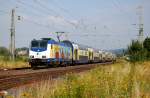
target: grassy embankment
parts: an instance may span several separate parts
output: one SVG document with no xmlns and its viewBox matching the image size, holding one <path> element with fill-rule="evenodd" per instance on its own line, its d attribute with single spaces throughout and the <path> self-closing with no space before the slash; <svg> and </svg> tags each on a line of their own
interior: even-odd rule
<svg viewBox="0 0 150 98">
<path fill-rule="evenodd" d="M 100 66 L 90 71 L 78 74 L 69 74 L 60 79 L 47 81 L 44 81 L 33 86 L 28 89 L 21 91 L 19 95 L 20 97 L 18 98 L 150 98 L 150 62 L 148 61 L 149 62 L 140 63 L 136 64 L 134 72 L 133 73 L 133 69 L 131 69 L 131 64 L 125 61 L 121 61 L 111 65 Z"/>
<path fill-rule="evenodd" d="M 14 61 L 9 60 L 9 58 L 7 57 L 0 56 L 0 69 L 11 68 L 19 68 L 26 67 L 30 67 L 27 61 L 26 57 L 18 58 Z"/>
</svg>

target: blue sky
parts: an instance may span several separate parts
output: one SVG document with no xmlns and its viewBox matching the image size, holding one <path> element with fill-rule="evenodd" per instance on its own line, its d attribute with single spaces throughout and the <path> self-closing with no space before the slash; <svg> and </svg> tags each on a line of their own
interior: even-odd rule
<svg viewBox="0 0 150 98">
<path fill-rule="evenodd" d="M 150 36 L 150 30 L 149 26 L 150 22 L 150 11 L 149 13 L 150 5 L 150 0 L 0 0 L 0 46 L 9 47 L 10 33 L 10 21 L 11 9 L 14 8 L 16 9 L 16 18 L 21 15 L 21 20 L 16 20 L 16 47 L 21 47 L 25 46 L 28 47 L 30 42 L 33 38 L 51 37 L 56 39 L 55 31 L 61 31 L 68 32 L 62 36 L 62 39 L 68 39 L 78 43 L 101 49 L 109 49 L 126 48 L 130 43 L 132 39 L 136 39 L 138 34 L 138 25 L 132 25 L 134 24 L 138 24 L 138 20 L 137 9 L 136 9 L 139 5 L 143 5 L 144 28 L 144 36 Z"/>
</svg>

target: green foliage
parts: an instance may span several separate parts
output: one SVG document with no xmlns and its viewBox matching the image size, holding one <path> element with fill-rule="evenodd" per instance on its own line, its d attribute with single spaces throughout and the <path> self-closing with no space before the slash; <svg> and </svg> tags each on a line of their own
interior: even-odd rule
<svg viewBox="0 0 150 98">
<path fill-rule="evenodd" d="M 148 51 L 144 48 L 143 47 L 143 46 L 140 42 L 136 41 L 133 40 L 131 44 L 128 48 L 128 52 L 129 56 L 131 62 L 143 61 L 146 60 L 147 52 Z"/>
<path fill-rule="evenodd" d="M 0 47 L 0 60 L 7 61 L 9 60 L 9 54 L 10 54 L 7 48 L 3 47 Z"/>
<path fill-rule="evenodd" d="M 7 48 L 3 47 L 0 47 L 0 55 L 3 56 L 9 56 L 9 52 Z"/>
<path fill-rule="evenodd" d="M 146 50 L 150 51 L 150 38 L 148 36 L 144 41 L 143 45 L 145 49 L 148 49 Z"/>
<path fill-rule="evenodd" d="M 147 58 L 150 59 L 150 38 L 148 36 L 144 41 L 143 45 L 144 47 L 147 51 Z"/>
<path fill-rule="evenodd" d="M 15 61 L 22 61 L 27 62 L 28 61 L 28 48 L 24 47 L 22 48 L 17 48 L 15 51 Z M 10 61 L 10 53 L 8 49 L 4 47 L 0 47 L 0 60 L 5 61 Z M 20 55 L 16 54 L 20 51 L 27 51 L 27 53 L 24 55 Z"/>
<path fill-rule="evenodd" d="M 28 56 L 16 56 L 15 61 L 19 61 L 28 62 Z"/>
</svg>

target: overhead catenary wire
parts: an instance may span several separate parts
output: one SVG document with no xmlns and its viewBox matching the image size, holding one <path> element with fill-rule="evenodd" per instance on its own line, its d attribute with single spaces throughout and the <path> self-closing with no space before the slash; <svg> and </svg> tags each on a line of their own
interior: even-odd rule
<svg viewBox="0 0 150 98">
<path fill-rule="evenodd" d="M 46 12 L 54 13 L 56 17 L 57 16 L 60 16 L 60 14 L 55 11 L 52 9 L 51 9 L 44 4 L 37 0 L 33 0 L 37 5 L 46 10 L 48 11 Z"/>
<path fill-rule="evenodd" d="M 48 29 L 50 29 L 50 25 L 48 24 L 43 24 L 32 19 L 33 20 L 23 17 L 22 17 L 24 21 L 25 21 L 29 23 L 35 24 L 35 25 L 44 27 Z"/>
<path fill-rule="evenodd" d="M 39 11 L 35 10 L 31 10 L 30 8 L 30 10 L 26 9 L 26 5 L 20 3 L 20 5 L 18 5 L 18 10 L 22 13 L 33 15 L 37 17 L 41 17 L 40 18 L 47 15 L 44 14 L 40 14 Z"/>
<path fill-rule="evenodd" d="M 42 10 L 42 9 L 38 7 L 33 5 L 32 3 L 32 5 L 19 0 L 17 0 L 17 3 L 22 4 L 24 6 L 30 7 L 33 11 L 34 8 L 34 11 L 39 12 L 44 14 L 49 15 L 51 14 L 52 16 L 52 14 L 44 10 Z"/>
<path fill-rule="evenodd" d="M 38 0 L 34 0 L 34 2 L 35 2 L 40 6 L 43 8 L 44 7 L 47 11 L 51 10 L 51 11 L 55 12 L 56 16 L 54 17 L 59 17 L 65 21 L 67 23 L 73 26 L 77 29 L 79 26 L 79 24 L 76 24 L 64 18 L 63 16 L 56 12 L 52 9 L 51 9 L 48 7 L 43 3 L 42 3 Z"/>
<path fill-rule="evenodd" d="M 40 22 L 36 22 L 32 20 L 26 19 L 25 20 L 28 20 L 28 23 L 29 21 L 32 22 L 34 24 L 39 26 L 42 26 L 48 28 L 50 27 L 49 24 L 41 24 Z M 18 3 L 20 3 L 21 5 L 27 6 L 33 8 L 34 10 L 37 10 L 36 7 L 29 4 L 27 4 L 21 1 L 19 1 L 17 0 Z M 47 16 L 47 14 L 51 14 L 45 11 L 45 12 L 42 11 L 42 13 L 44 13 L 44 15 L 46 15 Z M 40 17 L 40 15 L 38 15 Z M 53 28 L 55 28 L 54 26 Z M 39 9 L 39 8 L 38 8 Z M 39 11 L 39 10 L 38 10 Z M 22 12 L 21 12 L 22 13 Z M 23 12 L 24 13 L 24 12 Z M 56 17 L 56 16 L 55 16 Z"/>
<path fill-rule="evenodd" d="M 122 6 L 119 0 L 112 0 L 112 2 L 113 6 L 117 9 L 122 13 L 128 17 L 129 20 L 130 18 L 130 20 L 134 17 L 132 17 L 128 15 L 129 13 L 123 8 L 123 4 Z"/>
<path fill-rule="evenodd" d="M 123 14 L 123 16 L 121 16 L 122 18 L 125 17 L 129 20 L 127 21 L 123 22 L 128 24 L 126 25 L 132 25 L 134 23 L 131 23 L 135 21 L 133 21 L 134 17 L 130 16 L 130 12 L 124 9 L 126 8 L 123 8 L 123 4 L 120 4 L 122 3 L 118 0 L 112 0 L 112 4 L 119 12 Z M 130 29 L 131 30 L 132 29 L 133 31 L 133 28 L 128 28 L 128 31 Z"/>
<path fill-rule="evenodd" d="M 55 7 L 57 4 L 57 8 L 59 8 L 59 9 L 67 14 L 72 17 L 75 18 L 75 16 L 70 13 L 70 11 L 61 6 L 60 2 L 58 2 L 55 0 L 51 0 L 54 5 L 55 3 Z"/>
<path fill-rule="evenodd" d="M 32 0 L 38 4 L 43 8 L 44 7 L 47 10 L 49 11 L 49 10 L 56 13 L 55 13 L 58 17 L 61 17 L 66 22 L 72 25 L 75 27 L 75 29 L 84 29 L 85 31 L 89 31 L 85 27 L 87 27 L 87 25 L 83 24 L 83 22 L 82 22 L 82 25 L 80 25 L 81 23 L 80 21 L 77 21 L 77 23 L 74 23 L 66 19 L 61 15 L 57 12 L 52 9 L 49 8 L 49 7 L 46 6 L 46 4 L 44 2 L 41 2 L 42 0 Z M 62 11 L 66 13 L 71 16 L 71 18 L 75 18 L 74 15 L 72 15 L 69 13 L 70 12 L 62 7 L 61 7 L 61 5 L 57 2 L 55 0 L 51 0 L 51 3 L 50 4 L 52 4 L 52 3 L 55 4 L 55 6 L 58 5 L 57 8 L 59 8 Z M 93 29 L 96 30 L 95 27 Z M 45 1 L 46 2 L 46 1 Z M 81 26 L 82 26 L 82 27 Z"/>
<path fill-rule="evenodd" d="M 6 14 L 10 13 L 9 12 L 2 10 L 0 10 L 0 13 Z"/>
<path fill-rule="evenodd" d="M 46 14 L 46 15 L 50 15 L 53 16 L 57 18 L 57 17 L 59 17 L 64 20 L 64 22 L 68 23 L 68 24 L 70 24 L 75 27 L 77 25 L 72 22 L 71 22 L 70 21 L 66 19 L 58 13 L 56 12 L 53 9 L 51 9 L 45 6 L 47 6 L 40 2 L 34 0 L 35 3 L 37 3 L 38 7 L 37 6 L 36 7 L 35 6 L 33 6 L 31 4 L 28 4 L 24 2 L 19 0 L 17 0 L 18 3 L 28 6 L 28 7 L 31 7 L 31 8 L 36 10 L 39 11 L 39 10 L 42 10 L 41 13 Z M 55 15 L 52 14 L 52 11 Z M 39 7 L 41 7 L 39 8 Z M 37 9 L 38 9 L 38 10 Z M 43 9 L 43 10 L 42 9 Z"/>
<path fill-rule="evenodd" d="M 41 8 L 43 8 L 49 12 L 49 11 L 55 13 L 55 17 L 60 17 L 61 18 L 67 23 L 72 24 L 70 25 L 75 26 L 77 25 L 72 22 L 66 19 L 61 15 L 52 9 L 49 8 L 44 4 L 37 0 L 34 0 L 34 2 L 38 4 Z"/>
<path fill-rule="evenodd" d="M 34 0 L 34 3 L 35 1 L 34 5 L 32 4 L 25 3 L 24 1 L 18 0 L 16 1 L 25 6 L 26 6 L 30 7 L 35 10 L 32 10 L 38 12 L 43 11 L 41 13 L 45 14 L 46 15 L 50 15 L 55 14 L 53 16 L 57 18 L 58 17 L 62 18 L 66 23 L 70 24 L 75 27 L 78 27 L 76 26 L 80 27 L 80 25 L 78 24 L 73 24 L 75 23 L 68 21 L 70 20 L 65 19 L 64 17 L 54 10 L 48 7 L 47 6 L 44 2 L 40 2 L 39 0 Z M 31 20 L 25 19 L 29 22 L 30 20 L 30 22 L 39 26 L 45 27 L 48 28 L 50 27 L 49 24 L 41 24 L 40 22 L 36 21 L 29 19 Z M 96 30 L 95 28 L 97 27 L 95 25 L 93 29 Z M 86 29 L 86 33 L 88 31 L 89 33 L 90 31 Z M 35 7 L 35 2 L 36 4 L 36 5 Z M 82 28 L 77 28 L 80 29 Z"/>
<path fill-rule="evenodd" d="M 50 8 L 49 7 L 46 7 L 46 5 L 40 2 L 38 2 L 38 4 L 37 4 L 38 6 L 35 7 L 35 6 L 33 6 L 31 4 L 28 4 L 24 2 L 23 1 L 17 0 L 17 2 L 25 6 L 31 7 L 32 9 L 37 10 L 38 9 L 39 12 L 39 9 L 41 10 L 41 9 L 44 9 L 44 12 L 42 11 L 41 13 L 45 14 L 45 15 L 49 15 L 49 14 L 55 17 L 58 18 L 58 17 L 61 18 L 63 21 L 71 25 L 71 26 L 75 27 L 76 29 L 82 29 L 77 27 L 79 27 L 79 24 L 76 24 L 66 19 L 62 16 L 59 13 L 55 12 L 52 8 L 51 10 L 53 10 L 53 12 L 55 12 L 55 15 L 52 15 L 51 12 L 49 11 Z M 34 0 L 34 2 L 37 2 L 37 0 Z M 39 7 L 41 7 L 39 8 Z M 39 3 L 40 3 L 40 4 Z M 44 8 L 43 7 L 44 7 Z M 41 9 L 40 9 L 41 8 Z M 39 16 L 39 15 L 38 15 Z M 87 31 L 87 30 L 86 31 Z"/>
</svg>

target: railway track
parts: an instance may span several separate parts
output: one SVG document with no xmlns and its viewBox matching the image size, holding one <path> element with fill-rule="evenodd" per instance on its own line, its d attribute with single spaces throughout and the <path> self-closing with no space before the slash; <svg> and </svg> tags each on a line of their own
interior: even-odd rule
<svg viewBox="0 0 150 98">
<path fill-rule="evenodd" d="M 74 66 L 62 67 L 54 68 L 44 69 L 34 70 L 30 69 L 18 70 L 14 70 L 0 71 L 1 75 L 0 73 L 0 92 L 1 90 L 5 90 L 15 87 L 20 86 L 26 84 L 33 83 L 39 81 L 41 81 L 45 79 L 45 80 L 51 78 L 56 78 L 58 77 L 66 74 L 72 72 L 72 73 L 86 71 L 84 70 L 89 70 L 99 65 L 111 64 L 111 62 L 107 62 L 109 63 L 102 63 L 94 64 L 90 64 Z"/>
</svg>

